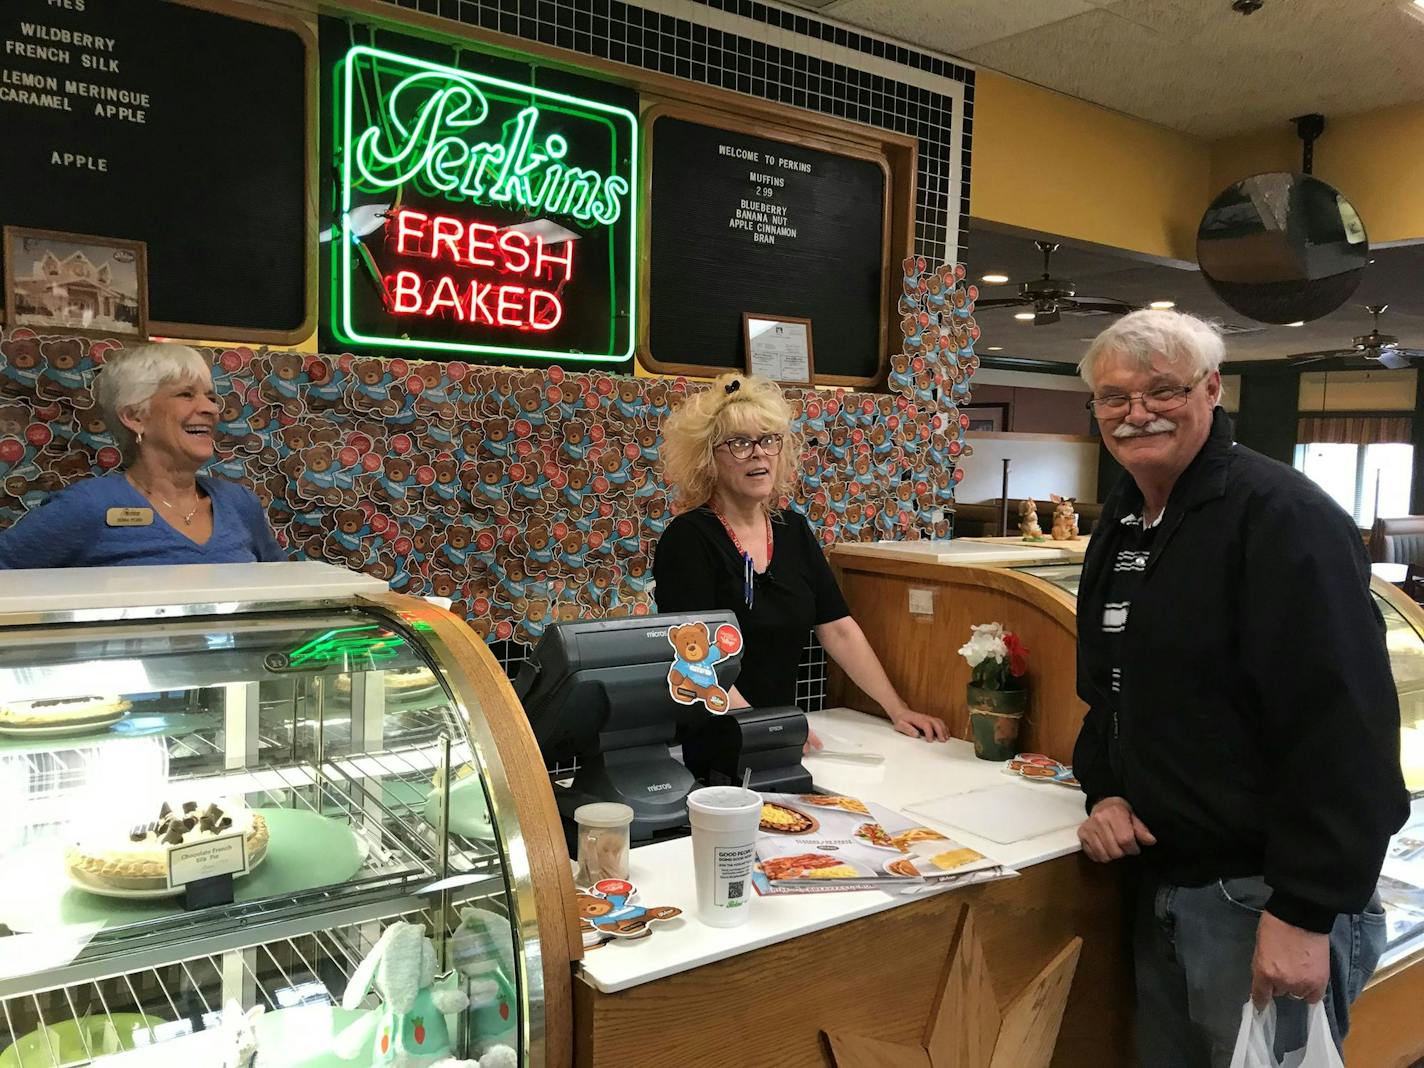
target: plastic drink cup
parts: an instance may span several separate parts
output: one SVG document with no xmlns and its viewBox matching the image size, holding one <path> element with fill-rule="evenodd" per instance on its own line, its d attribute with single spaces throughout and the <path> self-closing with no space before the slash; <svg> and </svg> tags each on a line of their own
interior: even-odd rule
<svg viewBox="0 0 1424 1068">
<path fill-rule="evenodd" d="M 749 902 L 754 892 L 751 882 L 762 804 L 761 795 L 738 786 L 716 786 L 694 790 L 688 797 L 699 920 L 712 927 L 732 927 L 744 923 L 749 915 Z"/>
</svg>

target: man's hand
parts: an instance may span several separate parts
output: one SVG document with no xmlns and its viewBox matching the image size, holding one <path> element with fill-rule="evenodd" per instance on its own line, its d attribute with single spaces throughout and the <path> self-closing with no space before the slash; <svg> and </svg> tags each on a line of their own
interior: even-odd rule
<svg viewBox="0 0 1424 1068">
<path fill-rule="evenodd" d="M 1093 808 L 1088 818 L 1078 827 L 1078 837 L 1087 856 L 1095 862 L 1105 863 L 1140 853 L 1140 845 L 1155 845 L 1156 840 L 1149 830 L 1135 815 L 1128 800 L 1121 797 L 1108 797 L 1098 802 Z"/>
<path fill-rule="evenodd" d="M 933 716 L 916 712 L 906 706 L 890 714 L 891 721 L 897 732 L 911 737 L 922 738 L 927 741 L 947 741 L 949 736 L 948 730 L 943 721 Z"/>
<path fill-rule="evenodd" d="M 1267 912 L 1263 912 L 1259 923 L 1255 950 L 1252 962 L 1252 1000 L 1259 1011 L 1274 997 L 1291 996 L 1313 1003 L 1321 1001 L 1330 977 L 1329 936 L 1295 927 Z"/>
</svg>

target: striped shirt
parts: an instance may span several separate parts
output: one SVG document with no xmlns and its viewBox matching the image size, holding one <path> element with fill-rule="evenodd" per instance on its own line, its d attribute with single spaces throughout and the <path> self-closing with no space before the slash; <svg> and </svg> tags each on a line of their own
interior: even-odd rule
<svg viewBox="0 0 1424 1068">
<path fill-rule="evenodd" d="M 1121 693 L 1122 636 L 1126 629 L 1132 601 L 1142 583 L 1156 532 L 1161 526 L 1164 511 L 1149 525 L 1144 525 L 1140 515 L 1130 514 L 1122 517 L 1120 523 L 1123 528 L 1121 546 L 1113 562 L 1106 584 L 1106 596 L 1101 624 L 1111 663 L 1110 689 L 1113 694 Z"/>
</svg>

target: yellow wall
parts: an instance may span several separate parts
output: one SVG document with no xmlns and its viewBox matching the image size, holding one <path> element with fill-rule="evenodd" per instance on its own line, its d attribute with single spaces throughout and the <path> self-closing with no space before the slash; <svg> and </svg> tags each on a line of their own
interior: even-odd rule
<svg viewBox="0 0 1424 1068">
<path fill-rule="evenodd" d="M 1210 196 L 1210 147 L 1205 141 L 982 69 L 976 74 L 971 212 L 977 218 L 1166 257 L 1194 261 L 1196 227 Z"/>
<path fill-rule="evenodd" d="M 1424 104 L 1410 104 L 1353 115 L 1328 116 L 1325 131 L 1315 145 L 1313 173 L 1336 187 L 1352 201 L 1365 224 L 1371 243 L 1424 239 Z M 1214 192 L 1249 174 L 1271 170 L 1299 170 L 1302 146 L 1288 121 L 1278 127 L 1217 142 L 1212 147 L 1211 185 Z M 978 125 L 976 121 L 975 162 L 977 183 Z"/>
</svg>

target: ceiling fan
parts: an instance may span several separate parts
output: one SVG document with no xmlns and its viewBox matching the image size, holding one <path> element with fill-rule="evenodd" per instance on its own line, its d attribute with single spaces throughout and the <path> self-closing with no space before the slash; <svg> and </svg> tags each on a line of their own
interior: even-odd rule
<svg viewBox="0 0 1424 1068">
<path fill-rule="evenodd" d="M 975 302 L 976 309 L 1016 306 L 1032 307 L 1034 313 L 1033 326 L 1040 326 L 1059 322 L 1062 311 L 1100 312 L 1111 314 L 1124 314 L 1137 310 L 1135 306 L 1115 299 L 1077 296 L 1076 285 L 1072 280 L 1051 277 L 1049 266 L 1051 255 L 1059 249 L 1059 243 L 1039 240 L 1034 243 L 1045 258 L 1042 278 L 1020 283 L 1018 297 L 980 299 Z"/>
<path fill-rule="evenodd" d="M 1352 347 L 1291 355 L 1286 359 L 1293 364 L 1299 365 L 1358 356 L 1390 369 L 1401 369 L 1409 366 L 1412 359 L 1424 358 L 1424 350 L 1400 347 L 1397 337 L 1379 332 L 1379 317 L 1388 308 L 1388 304 L 1364 305 L 1374 320 L 1371 332 L 1353 338 Z"/>
</svg>

